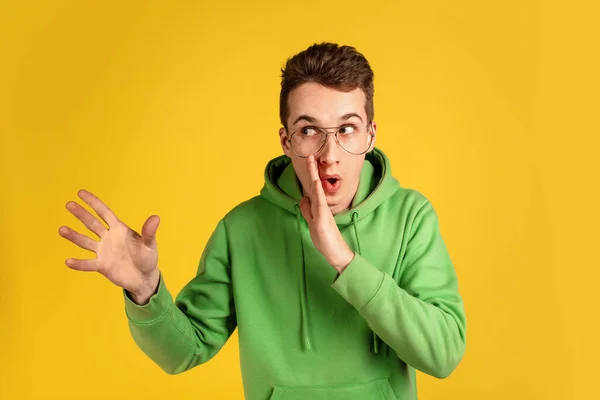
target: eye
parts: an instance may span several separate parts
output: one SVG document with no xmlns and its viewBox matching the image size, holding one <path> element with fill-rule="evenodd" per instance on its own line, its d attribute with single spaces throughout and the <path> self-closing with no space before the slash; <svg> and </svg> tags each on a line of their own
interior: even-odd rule
<svg viewBox="0 0 600 400">
<path fill-rule="evenodd" d="M 308 126 L 306 127 L 301 128 L 300 133 L 301 131 L 302 136 L 304 136 L 308 137 L 316 135 L 318 133 L 316 129 L 314 127 Z"/>
<path fill-rule="evenodd" d="M 345 125 L 341 127 L 340 127 L 338 131 L 341 134 L 346 135 L 356 133 L 356 127 L 352 125 Z"/>
</svg>

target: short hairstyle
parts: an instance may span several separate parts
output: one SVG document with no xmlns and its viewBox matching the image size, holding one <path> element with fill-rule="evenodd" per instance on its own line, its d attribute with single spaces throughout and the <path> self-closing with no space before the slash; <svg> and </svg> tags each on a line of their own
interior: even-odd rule
<svg viewBox="0 0 600 400">
<path fill-rule="evenodd" d="M 374 94 L 374 74 L 366 58 L 353 47 L 324 42 L 319 44 L 313 44 L 305 50 L 289 58 L 281 72 L 280 111 L 280 119 L 283 126 L 287 128 L 287 121 L 290 112 L 288 104 L 288 98 L 291 91 L 304 83 L 313 82 L 342 91 L 349 91 L 359 88 L 363 90 L 366 99 L 365 108 L 368 121 L 372 121 L 374 114 L 373 98 Z"/>
</svg>

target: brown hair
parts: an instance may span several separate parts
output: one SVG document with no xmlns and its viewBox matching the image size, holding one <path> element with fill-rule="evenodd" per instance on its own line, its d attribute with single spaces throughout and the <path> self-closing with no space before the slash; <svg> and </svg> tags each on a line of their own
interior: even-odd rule
<svg viewBox="0 0 600 400">
<path fill-rule="evenodd" d="M 303 84 L 309 82 L 315 82 L 327 87 L 334 88 L 343 91 L 349 91 L 359 88 L 363 90 L 366 100 L 365 109 L 368 121 L 372 121 L 374 114 L 373 96 L 374 96 L 373 72 L 366 58 L 353 47 L 331 43 L 315 44 L 288 59 L 285 66 L 281 71 L 280 114 L 281 123 L 285 128 L 289 114 L 288 99 L 290 91 Z"/>
</svg>

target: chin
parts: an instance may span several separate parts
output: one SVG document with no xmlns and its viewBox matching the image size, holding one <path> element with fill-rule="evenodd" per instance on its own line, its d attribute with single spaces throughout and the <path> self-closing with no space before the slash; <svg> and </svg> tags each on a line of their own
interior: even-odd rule
<svg viewBox="0 0 600 400">
<path fill-rule="evenodd" d="M 328 194 L 326 193 L 325 195 L 327 202 L 328 205 L 334 205 L 339 203 L 340 195 L 339 191 L 338 193 L 332 194 Z"/>
<path fill-rule="evenodd" d="M 341 204 L 343 196 L 342 197 L 340 193 L 336 193 L 335 195 L 326 195 L 327 204 L 329 208 L 339 207 Z"/>
</svg>

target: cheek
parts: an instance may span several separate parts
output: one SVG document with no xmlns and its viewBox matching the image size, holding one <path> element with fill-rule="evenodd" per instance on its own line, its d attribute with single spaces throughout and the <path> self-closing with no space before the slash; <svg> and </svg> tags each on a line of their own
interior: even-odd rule
<svg viewBox="0 0 600 400">
<path fill-rule="evenodd" d="M 302 185 L 304 185 L 308 184 L 309 180 L 308 173 L 305 161 L 302 159 L 300 159 L 296 156 L 294 155 L 291 157 L 293 166 L 296 174 L 300 181 Z"/>
<path fill-rule="evenodd" d="M 351 168 L 348 172 L 349 182 L 350 180 L 352 184 L 349 186 L 355 186 L 357 185 L 360 178 L 361 171 L 362 167 L 362 163 L 353 163 Z"/>
</svg>

